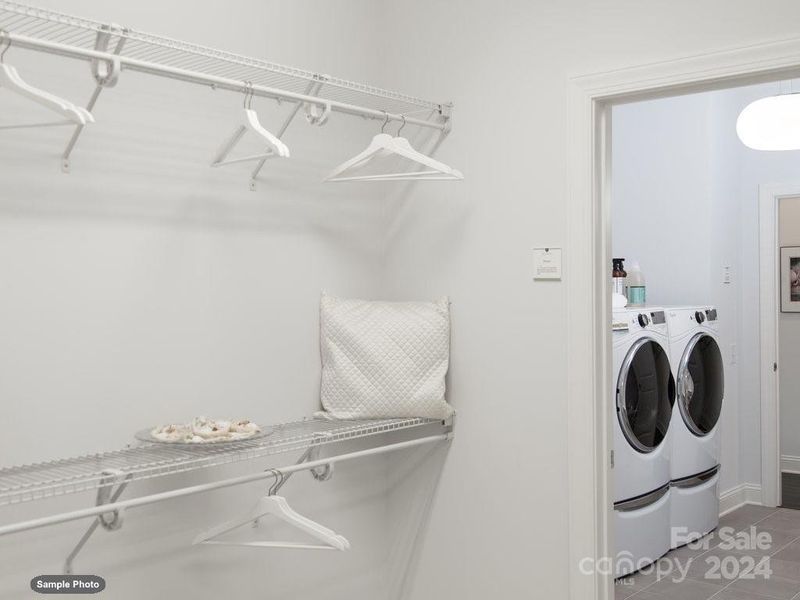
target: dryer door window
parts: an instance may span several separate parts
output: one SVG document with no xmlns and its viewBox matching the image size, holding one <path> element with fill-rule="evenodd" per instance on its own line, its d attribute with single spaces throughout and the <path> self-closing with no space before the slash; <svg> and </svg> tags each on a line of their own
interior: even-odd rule
<svg viewBox="0 0 800 600">
<path fill-rule="evenodd" d="M 714 428 L 720 416 L 724 393 L 724 370 L 722 357 L 717 342 L 711 337 L 705 334 L 698 334 L 689 343 L 682 359 L 678 374 L 678 396 L 679 408 L 683 419 L 690 431 L 698 436 L 704 436 Z"/>
<path fill-rule="evenodd" d="M 637 450 L 643 453 L 651 452 L 659 446 L 667 434 L 675 398 L 675 386 L 667 354 L 661 345 L 651 339 L 642 339 L 632 346 L 621 368 L 617 386 L 617 412 L 622 431 L 629 443 Z"/>
</svg>

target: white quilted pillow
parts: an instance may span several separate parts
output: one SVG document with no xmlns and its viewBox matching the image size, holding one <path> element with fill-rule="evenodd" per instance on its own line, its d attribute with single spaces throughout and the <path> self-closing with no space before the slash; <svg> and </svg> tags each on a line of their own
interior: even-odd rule
<svg viewBox="0 0 800 600">
<path fill-rule="evenodd" d="M 449 361 L 449 303 L 446 297 L 436 302 L 385 302 L 335 298 L 322 293 L 320 314 L 322 366 L 321 399 L 323 407 L 336 419 L 361 419 L 405 417 L 447 418 L 454 411 L 445 400 L 445 378 Z"/>
</svg>

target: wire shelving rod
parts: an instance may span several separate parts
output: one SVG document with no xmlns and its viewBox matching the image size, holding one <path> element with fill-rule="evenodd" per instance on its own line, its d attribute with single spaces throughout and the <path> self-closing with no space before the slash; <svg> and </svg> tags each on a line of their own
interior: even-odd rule
<svg viewBox="0 0 800 600">
<path fill-rule="evenodd" d="M 73 16 L 55 11 L 37 8 L 9 0 L 0 0 L 0 27 L 15 46 L 83 60 L 118 61 L 122 70 L 132 70 L 243 93 L 247 81 L 252 82 L 254 95 L 292 102 L 331 107 L 332 111 L 370 118 L 393 120 L 446 131 L 451 104 L 426 100 L 409 95 L 302 69 L 291 67 L 132 29 Z M 117 54 L 98 51 L 94 46 L 99 35 L 109 35 L 123 42 L 124 50 Z M 321 97 L 304 93 L 311 82 L 325 81 L 325 93 Z M 410 116 L 427 111 L 429 118 Z"/>
</svg>

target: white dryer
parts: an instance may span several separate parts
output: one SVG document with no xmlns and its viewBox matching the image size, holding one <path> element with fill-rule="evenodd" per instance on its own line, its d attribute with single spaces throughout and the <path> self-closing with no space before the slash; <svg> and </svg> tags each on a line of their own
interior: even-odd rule
<svg viewBox="0 0 800 600">
<path fill-rule="evenodd" d="M 614 477 L 615 573 L 618 577 L 639 569 L 655 561 L 670 549 L 670 451 L 668 434 L 675 397 L 675 385 L 668 354 L 668 335 L 665 312 L 655 308 L 620 309 L 613 312 L 613 348 L 614 366 L 613 389 L 614 405 L 613 426 L 614 448 L 613 465 Z"/>
<path fill-rule="evenodd" d="M 720 436 L 719 425 L 724 397 L 724 366 L 718 338 L 718 314 L 716 308 L 704 306 L 671 308 L 667 310 L 669 333 L 670 356 L 677 388 L 677 410 L 673 411 L 671 431 L 671 476 L 672 496 L 671 505 L 672 547 L 677 547 L 704 535 L 717 527 L 719 510 L 718 487 L 720 463 Z"/>
</svg>

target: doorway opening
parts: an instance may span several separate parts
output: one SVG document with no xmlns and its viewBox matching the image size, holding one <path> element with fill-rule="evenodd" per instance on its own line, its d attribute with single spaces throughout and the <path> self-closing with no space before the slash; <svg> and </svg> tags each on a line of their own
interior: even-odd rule
<svg viewBox="0 0 800 600">
<path fill-rule="evenodd" d="M 800 329 L 800 180 L 792 183 L 762 185 L 760 191 L 760 232 L 761 348 L 762 362 L 761 366 L 762 496 L 765 504 L 800 509 L 800 412 L 795 399 L 795 391 L 798 385 L 796 364 L 799 356 L 796 346 Z"/>
<path fill-rule="evenodd" d="M 767 152 L 752 150 L 739 141 L 736 130 L 737 116 L 753 101 L 781 93 L 781 82 L 712 90 L 611 106 L 610 232 L 613 263 L 627 267 L 627 295 L 615 296 L 611 312 L 613 353 L 611 394 L 620 402 L 623 345 L 640 339 L 657 338 L 666 346 L 676 389 L 674 406 L 661 447 L 625 455 L 631 446 L 616 431 L 625 428 L 620 409 L 611 416 L 615 456 L 625 456 L 632 464 L 617 462 L 612 472 L 615 575 L 620 578 L 660 560 L 675 562 L 686 555 L 702 561 L 704 548 L 685 550 L 687 542 L 714 540 L 713 531 L 739 521 L 747 513 L 770 517 L 750 506 L 800 506 L 800 473 L 782 473 L 784 497 L 765 501 L 762 488 L 771 485 L 761 472 L 762 422 L 760 381 L 773 379 L 776 395 L 800 388 L 800 370 L 790 366 L 800 364 L 800 333 L 791 333 L 800 311 L 800 192 L 773 200 L 775 243 L 761 239 L 760 189 L 765 181 L 793 181 L 800 158 L 799 151 Z M 792 297 L 784 295 L 771 309 L 778 343 L 772 351 L 764 344 L 764 355 L 785 368 L 761 373 L 760 350 L 759 287 L 775 287 L 775 281 L 760 283 L 761 252 L 771 253 L 762 261 L 794 286 L 798 313 L 792 315 Z M 787 451 L 800 446 L 800 409 L 795 420 L 793 402 L 777 402 L 779 409 L 781 455 L 785 463 Z M 718 579 L 712 569 L 696 565 L 693 580 L 706 584 L 729 583 L 737 590 L 735 577 Z M 668 501 L 639 499 L 633 511 L 629 493 L 649 494 L 669 484 Z M 635 590 L 639 576 L 618 582 L 617 598 Z M 647 403 L 652 395 L 642 394 L 637 417 L 657 414 Z M 778 456 L 766 449 L 763 455 L 777 471 Z M 655 378 L 645 377 L 638 389 L 647 391 Z M 658 451 L 665 457 L 658 466 L 652 456 Z M 800 582 L 786 585 L 800 594 Z M 738 555 L 722 557 L 738 565 Z M 778 437 L 766 427 L 763 437 Z M 777 526 L 776 516 L 766 525 Z"/>
<path fill-rule="evenodd" d="M 571 364 L 583 367 L 585 376 L 572 378 L 569 384 L 571 439 L 576 448 L 587 439 L 593 439 L 593 453 L 588 457 L 576 452 L 570 458 L 570 552 L 576 566 L 587 556 L 597 559 L 614 555 L 613 443 L 616 379 L 613 367 L 613 337 L 609 321 L 612 311 L 610 265 L 613 254 L 613 181 L 615 112 L 633 104 L 729 89 L 743 90 L 748 86 L 770 84 L 800 76 L 800 40 L 704 56 L 573 79 L 570 100 L 570 237 L 568 300 L 571 318 L 568 339 Z M 756 378 L 743 381 L 746 386 L 755 386 L 756 412 L 732 413 L 739 422 L 749 416 L 758 429 L 763 403 L 761 368 L 767 359 L 759 339 L 759 301 L 757 284 L 751 291 L 757 295 L 751 312 L 740 299 L 730 302 L 736 318 L 724 327 L 734 329 L 734 341 L 719 344 L 721 363 L 736 367 L 748 358 L 755 363 Z M 734 250 L 731 261 L 717 245 L 718 256 L 697 258 L 703 268 L 685 274 L 710 273 L 713 265 L 715 285 L 735 285 L 743 274 L 759 276 L 758 228 L 754 233 L 753 270 L 747 271 Z M 760 446 L 765 436 L 757 430 L 756 445 L 746 467 L 759 475 L 752 481 L 736 481 L 725 500 L 735 507 L 741 502 L 763 502 L 761 483 L 763 463 L 771 461 Z M 572 598 L 611 598 L 614 592 L 612 571 L 588 573 L 573 566 Z M 694 241 L 692 227 L 723 210 L 722 195 L 717 206 L 699 216 L 691 207 L 678 215 L 686 221 L 686 228 L 673 234 L 679 239 Z M 699 292 L 693 299 L 664 301 L 716 310 Z M 742 331 L 748 327 L 756 332 L 754 343 L 741 347 Z M 737 399 L 743 396 L 742 378 L 737 375 Z M 754 190 L 753 210 L 758 213 L 758 185 Z M 722 426 L 730 419 L 723 405 L 720 420 Z M 650 240 L 659 229 L 657 221 L 656 228 L 641 234 Z M 737 462 L 736 474 L 743 464 L 738 455 L 731 462 Z M 718 473 L 721 478 L 730 477 L 734 469 Z M 677 203 L 685 200 L 685 194 L 672 196 Z M 657 208 L 669 211 L 670 202 Z M 673 267 L 683 268 L 673 256 Z M 592 498 L 591 509 L 587 508 L 586 497 Z M 735 132 L 735 116 L 730 131 Z M 594 333 L 587 339 L 586 330 Z"/>
</svg>

